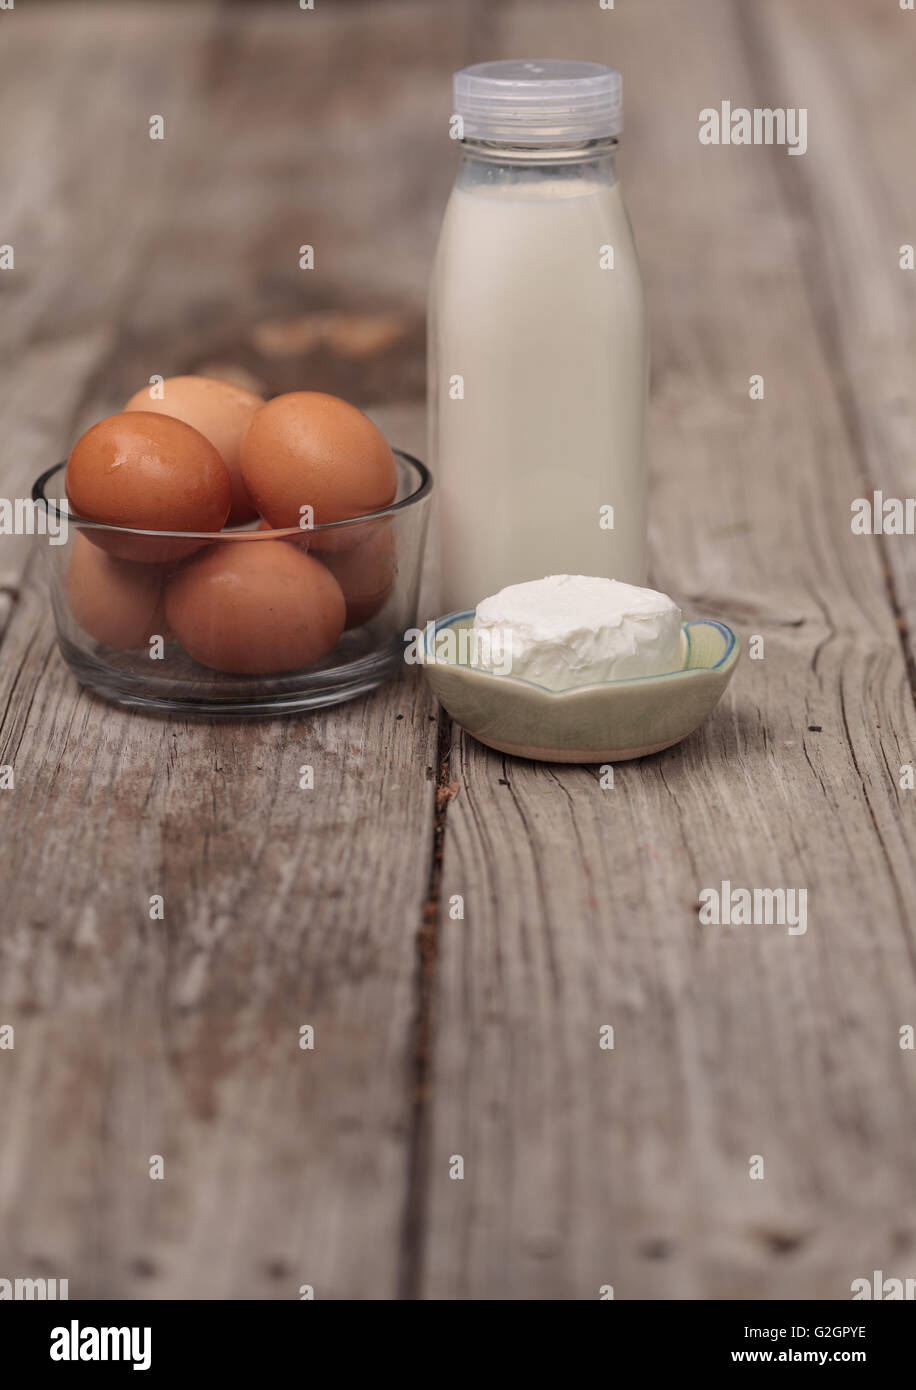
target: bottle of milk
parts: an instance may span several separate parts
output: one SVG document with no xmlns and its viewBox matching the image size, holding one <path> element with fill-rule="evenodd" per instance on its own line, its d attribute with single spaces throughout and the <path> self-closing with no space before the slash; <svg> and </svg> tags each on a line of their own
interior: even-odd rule
<svg viewBox="0 0 916 1390">
<path fill-rule="evenodd" d="M 446 209 L 433 269 L 429 315 L 429 456 L 438 484 L 442 538 L 442 612 L 468 608 L 510 584 L 562 573 L 601 576 L 643 586 L 646 578 L 646 485 L 644 455 L 648 354 L 644 292 L 634 241 L 614 164 L 622 120 L 621 74 L 596 62 L 520 61 L 481 63 L 455 73 L 455 127 L 461 139 L 461 165 Z"/>
</svg>

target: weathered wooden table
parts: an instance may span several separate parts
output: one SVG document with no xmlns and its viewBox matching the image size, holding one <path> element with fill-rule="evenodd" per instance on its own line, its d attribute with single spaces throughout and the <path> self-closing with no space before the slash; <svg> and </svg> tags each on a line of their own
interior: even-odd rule
<svg viewBox="0 0 916 1390">
<path fill-rule="evenodd" d="M 692 615 L 717 615 L 763 642 L 763 659 L 746 659 L 712 721 L 679 749 L 619 768 L 611 791 L 593 769 L 504 760 L 448 727 L 415 671 L 371 697 L 314 717 L 245 723 L 189 722 L 122 713 L 81 691 L 58 656 L 34 540 L 1 536 L 0 765 L 14 768 L 14 786 L 0 791 L 0 1026 L 13 1026 L 15 1047 L 0 1049 L 0 1274 L 69 1277 L 71 1297 L 296 1298 L 307 1283 L 318 1297 L 593 1298 L 609 1283 L 619 1297 L 849 1297 L 853 1278 L 916 1272 L 916 1053 L 901 1046 L 916 1018 L 915 796 L 904 768 L 916 760 L 914 538 L 852 534 L 853 499 L 914 494 L 916 272 L 901 268 L 900 247 L 916 241 L 915 17 L 890 0 L 619 0 L 619 4 L 319 3 L 311 14 L 290 5 L 21 5 L 0 14 L 0 240 L 15 247 L 14 269 L 0 272 L 2 491 L 10 498 L 154 372 L 231 371 L 273 392 L 304 384 L 365 402 L 401 445 L 422 452 L 424 282 L 456 155 L 446 136 L 451 69 L 485 57 L 569 54 L 614 62 L 627 79 L 622 172 L 644 264 L 652 314 L 651 577 Z M 697 113 L 722 102 L 808 108 L 808 149 L 703 147 Z M 699 894 L 721 884 L 807 889 L 808 931 L 701 924 Z M 296 265 L 304 242 L 317 247 L 314 273 Z M 300 764 L 315 766 L 315 790 L 299 790 Z M 150 920 L 149 895 L 164 895 L 165 920 Z M 151 115 L 164 116 L 165 140 L 149 140 Z M 315 1028 L 315 1050 L 299 1048 L 301 1025 Z M 751 375 L 765 378 L 764 400 L 749 399 Z"/>
</svg>

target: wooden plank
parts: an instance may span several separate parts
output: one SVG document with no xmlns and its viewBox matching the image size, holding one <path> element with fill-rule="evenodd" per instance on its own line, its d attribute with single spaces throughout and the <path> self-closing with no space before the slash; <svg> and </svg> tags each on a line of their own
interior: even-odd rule
<svg viewBox="0 0 916 1390">
<path fill-rule="evenodd" d="M 177 143 L 150 141 L 148 117 L 165 107 L 178 124 L 191 105 L 197 83 L 196 58 L 215 22 L 216 4 L 205 3 L 160 15 L 144 9 L 81 6 L 78 18 L 55 7 L 31 10 L 23 6 L 4 15 L 0 70 L 0 184 L 4 189 L 3 241 L 14 246 L 15 268 L 0 273 L 0 427 L 5 445 L 0 456 L 0 496 L 29 496 L 36 475 L 64 454 L 78 431 L 121 402 L 95 375 L 118 341 L 118 322 L 159 229 Z M 27 537 L 1 536 L 0 551 L 0 633 L 32 546 Z M 91 99 L 87 99 L 87 74 L 91 72 Z"/>
<path fill-rule="evenodd" d="M 424 686 L 410 679 L 336 711 L 275 721 L 192 723 L 120 713 L 77 689 L 58 656 L 45 607 L 29 587 L 16 611 L 0 676 L 0 762 L 15 766 L 16 787 L 1 798 L 0 879 L 5 886 L 0 1015 L 16 1027 L 16 1046 L 0 1068 L 5 1123 L 0 1134 L 0 1251 L 3 1267 L 71 1278 L 71 1296 L 297 1297 L 299 1284 L 312 1283 L 318 1296 L 384 1296 L 395 1288 L 400 1210 L 403 1205 L 415 932 L 427 879 L 435 731 Z M 300 1025 L 315 1027 L 315 1051 L 298 1049 Z M 149 1158 L 165 1157 L 165 1181 L 150 1181 Z M 165 898 L 164 921 L 150 920 L 150 894 Z M 299 768 L 314 767 L 315 789 L 299 790 Z M 392 854 L 392 836 L 412 847 L 409 861 Z"/>
<path fill-rule="evenodd" d="M 849 1297 L 851 1279 L 911 1258 L 914 1077 L 896 1030 L 911 1018 L 914 983 L 914 804 L 896 780 L 916 736 L 913 706 L 877 542 L 849 533 L 849 497 L 857 494 L 861 467 L 833 361 L 826 357 L 799 237 L 816 235 L 764 149 L 701 147 L 697 113 L 720 99 L 781 102 L 785 91 L 764 89 L 735 4 L 709 0 L 687 7 L 653 3 L 565 15 L 564 48 L 613 58 L 627 76 L 623 176 L 649 285 L 654 357 L 651 435 L 653 581 L 694 614 L 717 614 L 765 640 L 765 659 L 745 661 L 714 719 L 680 749 L 617 770 L 614 790 L 602 790 L 594 769 L 542 766 L 501 758 L 457 734 L 443 778 L 458 785 L 447 805 L 432 1009 L 436 1022 L 430 1103 L 423 1120 L 428 1240 L 417 1262 L 417 1283 L 427 1297 L 595 1297 L 606 1283 L 621 1297 Z M 701 927 L 697 894 L 726 880 L 737 886 L 808 888 L 809 929 Z M 517 6 L 489 50 L 493 56 L 550 50 L 550 7 Z M 847 97 L 843 75 L 823 54 L 816 95 L 831 87 L 828 112 Z M 765 401 L 748 400 L 748 376 L 765 375 Z M 599 1027 L 615 1027 L 615 1051 L 599 1049 Z M 791 174 L 801 182 L 820 155 L 813 149 Z M 449 1179 L 450 1155 L 464 1155 L 464 1181 Z M 765 1180 L 749 1178 L 753 1154 L 765 1156 Z M 462 894 L 465 920 L 450 920 L 448 902 Z M 831 277 L 834 302 L 848 282 Z"/>
<path fill-rule="evenodd" d="M 468 6 L 462 2 L 438 14 L 415 0 L 408 4 L 321 6 L 306 14 L 293 5 L 222 7 L 209 45 L 195 58 L 199 82 L 187 108 L 179 111 L 158 152 L 167 159 L 167 193 L 152 218 L 143 259 L 122 312 L 118 342 L 103 364 L 112 408 L 157 371 L 199 371 L 213 366 L 241 368 L 255 387 L 271 394 L 307 386 L 371 404 L 422 400 L 425 393 L 425 297 L 427 272 L 450 175 L 437 158 L 450 107 L 450 90 L 438 73 L 461 59 Z M 314 247 L 314 270 L 301 270 L 298 253 L 304 244 Z"/>
<path fill-rule="evenodd" d="M 916 186 L 908 175 L 916 136 L 916 115 L 909 94 L 916 57 L 916 16 L 895 6 L 871 5 L 851 0 L 830 7 L 812 0 L 801 6 L 779 3 L 745 12 L 749 38 L 759 55 L 760 81 L 811 103 L 816 111 L 816 157 L 778 163 L 788 200 L 798 208 L 809 232 L 800 246 L 823 350 L 843 388 L 842 402 L 859 463 L 858 497 L 913 498 L 916 492 L 912 445 L 916 427 L 913 385 L 916 367 L 916 270 L 900 268 L 900 247 L 916 245 Z M 916 549 L 912 534 L 884 535 L 879 545 L 911 657 L 911 682 L 916 689 Z"/>
<path fill-rule="evenodd" d="M 15 600 L 0 662 L 0 763 L 14 765 L 16 787 L 0 796 L 0 880 L 4 886 L 0 965 L 0 1019 L 17 1030 L 0 1075 L 0 1268 L 70 1278 L 71 1297 L 296 1298 L 307 1282 L 319 1297 L 388 1297 L 397 1292 L 412 1113 L 415 947 L 429 873 L 437 734 L 433 700 L 414 672 L 363 701 L 306 718 L 248 723 L 162 720 L 112 709 L 79 690 L 57 654 L 41 578 L 24 545 L 3 546 L 4 580 Z M 16 133 L 3 152 L 18 183 L 16 312 L 4 317 L 3 424 L 9 427 L 4 484 L 17 492 L 83 427 L 120 403 L 139 371 L 183 371 L 216 354 L 222 367 L 249 369 L 232 306 L 241 297 L 250 330 L 278 311 L 270 280 L 278 238 L 290 231 L 296 154 L 302 139 L 291 105 L 293 76 L 308 41 L 309 64 L 321 71 L 357 27 L 393 87 L 383 33 L 390 20 L 366 8 L 312 31 L 280 13 L 241 17 L 207 6 L 122 12 L 89 5 L 72 21 L 18 13 L 0 73 L 0 90 Z M 334 207 L 348 115 L 298 83 L 310 167 L 330 173 L 314 195 Z M 422 412 L 407 407 L 377 412 L 399 444 L 421 453 Z M 167 106 L 167 139 L 157 151 L 128 118 Z M 407 110 L 383 93 L 374 134 L 400 140 Z M 386 208 L 391 246 L 408 246 L 410 203 Z M 91 111 L 68 125 L 90 63 L 100 70 Z M 374 381 L 373 355 L 347 358 L 353 383 Z M 281 73 L 278 110 L 263 100 L 265 72 Z M 202 192 L 202 156 L 229 167 Z M 365 261 L 366 286 L 381 286 L 391 267 Z M 299 1026 L 315 1027 L 315 1051 L 299 1050 Z M 316 790 L 299 790 L 301 764 L 315 767 Z M 165 921 L 150 920 L 149 898 L 164 895 Z M 165 1181 L 150 1181 L 149 1159 L 164 1156 Z M 33 81 L 2 79 L 28 62 Z M 346 320 L 342 356 L 360 324 Z"/>
</svg>

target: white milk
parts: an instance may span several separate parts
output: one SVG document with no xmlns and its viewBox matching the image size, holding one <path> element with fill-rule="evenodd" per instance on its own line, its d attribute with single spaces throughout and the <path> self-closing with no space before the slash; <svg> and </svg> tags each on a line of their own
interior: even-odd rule
<svg viewBox="0 0 916 1390">
<path fill-rule="evenodd" d="M 578 177 L 573 170 L 528 168 L 489 175 L 483 162 L 453 190 L 446 210 L 433 271 L 430 310 L 430 459 L 438 487 L 442 533 L 442 612 L 465 609 L 510 584 L 562 573 L 602 576 L 642 586 L 646 578 L 646 495 L 644 441 L 648 357 L 644 294 L 631 227 L 611 161 L 591 161 Z M 613 269 L 602 268 L 602 260 L 613 247 Z"/>
</svg>

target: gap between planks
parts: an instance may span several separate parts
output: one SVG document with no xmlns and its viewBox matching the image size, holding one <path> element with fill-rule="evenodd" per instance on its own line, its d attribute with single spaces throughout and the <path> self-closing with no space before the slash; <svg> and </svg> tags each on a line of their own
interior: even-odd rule
<svg viewBox="0 0 916 1390">
<path fill-rule="evenodd" d="M 427 897 L 416 939 L 416 1009 L 412 1025 L 410 1046 L 412 1098 L 411 1123 L 408 1141 L 406 1193 L 399 1264 L 398 1297 L 403 1300 L 422 1299 L 426 1212 L 429 1193 L 427 1178 L 431 1153 L 432 1115 L 430 1100 L 433 1083 L 433 1059 L 435 1024 L 435 1001 L 441 913 L 442 872 L 448 805 L 456 791 L 451 780 L 451 749 L 454 726 L 449 714 L 439 705 L 439 717 L 436 777 Z"/>
</svg>

